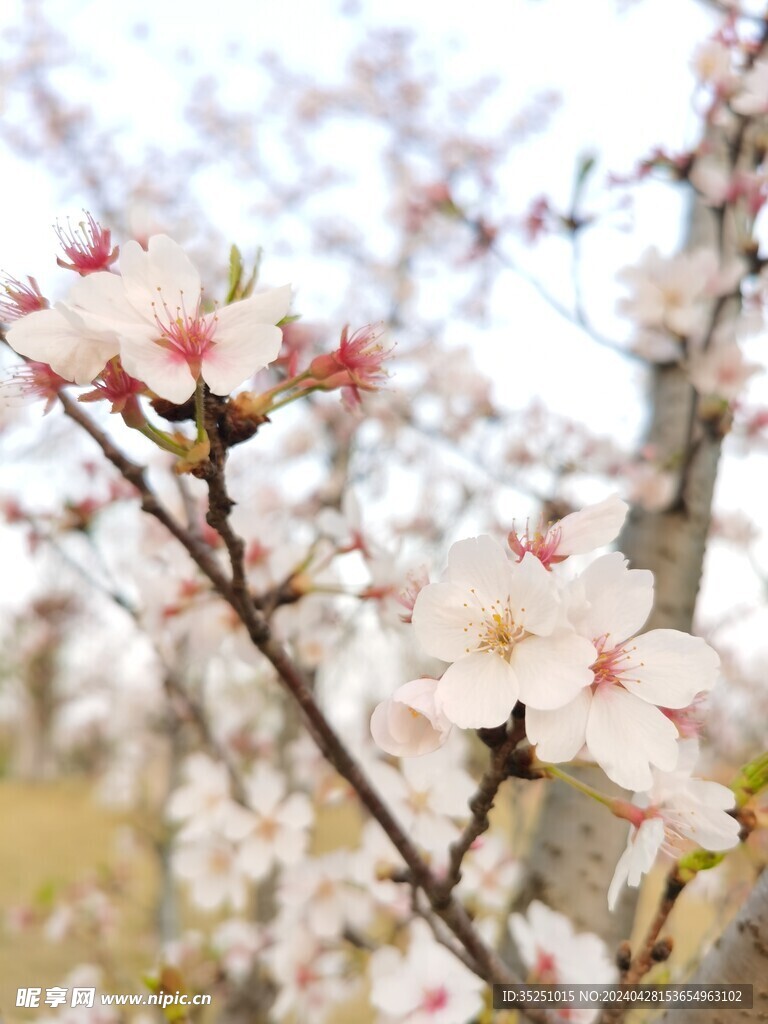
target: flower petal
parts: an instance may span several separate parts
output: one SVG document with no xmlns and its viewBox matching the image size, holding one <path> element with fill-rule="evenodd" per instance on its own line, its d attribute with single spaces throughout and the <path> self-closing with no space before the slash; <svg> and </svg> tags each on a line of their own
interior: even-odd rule
<svg viewBox="0 0 768 1024">
<path fill-rule="evenodd" d="M 97 333 L 89 330 L 79 317 L 61 304 L 56 307 L 33 312 L 15 322 L 7 332 L 7 343 L 19 354 L 50 365 L 55 372 L 65 379 L 82 385 L 90 383 L 119 350 L 118 338 L 109 332 Z"/>
<path fill-rule="evenodd" d="M 609 649 L 641 629 L 651 611 L 653 603 L 653 574 L 647 570 L 629 570 L 625 556 L 619 552 L 614 552 L 596 559 L 567 589 L 566 600 L 569 621 L 578 632 L 592 641 L 607 635 Z"/>
<path fill-rule="evenodd" d="M 257 325 L 275 325 L 287 315 L 291 302 L 292 292 L 290 284 L 262 292 L 242 300 L 220 308 L 214 314 L 217 320 L 216 341 L 249 332 Z M 272 356 L 268 361 L 276 357 Z"/>
<path fill-rule="evenodd" d="M 573 760 L 586 742 L 586 726 L 592 699 L 592 694 L 590 688 L 584 688 L 570 703 L 556 710 L 543 711 L 526 706 L 526 734 L 531 744 L 536 746 L 538 758 L 544 762 L 559 763 Z"/>
<path fill-rule="evenodd" d="M 426 586 L 419 593 L 414 605 L 412 620 L 419 643 L 427 654 L 445 661 L 456 661 L 475 649 L 479 642 L 480 625 L 483 621 L 479 600 L 466 590 L 451 583 L 434 583 Z"/>
<path fill-rule="evenodd" d="M 632 693 L 650 703 L 674 709 L 688 706 L 698 693 L 711 689 L 716 681 L 719 664 L 718 654 L 702 639 L 673 629 L 656 629 L 635 638 L 625 649 L 632 654 L 632 662 L 621 672 L 621 683 Z"/>
<path fill-rule="evenodd" d="M 155 311 L 161 320 L 166 320 L 166 311 L 171 318 L 175 318 L 180 307 L 184 308 L 188 316 L 194 316 L 200 299 L 201 285 L 199 274 L 181 246 L 164 234 L 150 237 L 146 252 L 136 241 L 130 241 L 121 248 L 120 267 L 122 279 L 128 300 L 146 320 L 153 323 Z"/>
<path fill-rule="evenodd" d="M 214 345 L 205 353 L 202 362 L 202 376 L 215 394 L 227 395 L 245 380 L 261 370 L 278 356 L 282 340 L 282 331 L 275 326 L 256 323 L 246 328 L 244 333 L 227 325 L 222 329 L 221 318 L 227 310 L 223 310 L 217 326 Z"/>
<path fill-rule="evenodd" d="M 475 589 L 482 601 L 505 600 L 510 588 L 510 562 L 505 551 L 498 542 L 489 536 L 484 535 L 456 542 L 451 546 L 448 556 L 448 566 L 444 580 L 466 589 Z"/>
<path fill-rule="evenodd" d="M 492 652 L 482 652 L 468 655 L 450 666 L 439 682 L 436 695 L 438 705 L 449 720 L 461 728 L 491 728 L 505 723 L 518 699 L 518 682 L 512 668 L 503 658 Z"/>
<path fill-rule="evenodd" d="M 520 563 L 511 564 L 511 583 L 509 589 L 509 606 L 513 620 L 527 631 L 542 636 L 550 634 L 554 629 L 558 618 L 559 602 L 554 578 L 535 555 L 527 552 Z"/>
<path fill-rule="evenodd" d="M 589 666 L 595 661 L 595 648 L 591 642 L 576 634 L 564 630 L 545 637 L 530 636 L 516 645 L 513 651 L 510 663 L 520 682 L 520 700 L 528 706 L 542 710 L 561 708 L 575 697 L 581 689 L 591 684 L 594 678 Z"/>
<path fill-rule="evenodd" d="M 162 398 L 175 404 L 182 404 L 190 398 L 195 390 L 196 382 L 185 359 L 176 351 L 154 342 L 148 334 L 133 330 L 122 335 L 120 341 L 120 353 L 123 366 L 129 374 L 146 383 L 149 388 Z"/>
<path fill-rule="evenodd" d="M 619 533 L 626 517 L 629 507 L 616 493 L 601 501 L 565 516 L 556 526 L 560 534 L 557 550 L 557 556 L 566 556 L 587 553 L 612 542 Z"/>
<path fill-rule="evenodd" d="M 650 768 L 651 762 L 665 772 L 674 770 L 678 757 L 677 730 L 672 722 L 656 707 L 641 700 L 618 685 L 598 686 L 594 694 L 587 723 L 586 740 L 589 751 L 608 776 L 620 786 L 635 791 L 644 791 L 651 787 L 653 780 Z"/>
</svg>

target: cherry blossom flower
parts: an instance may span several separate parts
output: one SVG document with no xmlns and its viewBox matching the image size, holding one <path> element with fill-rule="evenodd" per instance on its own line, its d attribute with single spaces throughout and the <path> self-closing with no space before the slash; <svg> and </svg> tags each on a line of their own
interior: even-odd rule
<svg viewBox="0 0 768 1024">
<path fill-rule="evenodd" d="M 305 929 L 292 928 L 280 934 L 278 942 L 262 955 L 278 987 L 278 994 L 271 1012 L 275 1020 L 293 1019 L 308 1024 L 324 1024 L 331 1009 L 354 994 L 355 982 L 345 970 L 346 959 L 341 951 L 328 949 Z"/>
<path fill-rule="evenodd" d="M 475 791 L 475 782 L 468 773 L 456 764 L 456 752 L 444 747 L 427 759 L 410 759 L 402 761 L 397 769 L 383 762 L 374 762 L 368 768 L 370 776 L 390 804 L 397 818 L 417 844 L 434 854 L 444 854 L 447 847 L 458 836 L 458 828 L 452 819 L 466 819 L 469 815 L 468 801 Z"/>
<path fill-rule="evenodd" d="M 621 530 L 628 511 L 628 505 L 616 495 L 612 495 L 602 501 L 567 515 L 544 531 L 538 529 L 531 538 L 527 529 L 522 538 L 513 530 L 508 537 L 509 546 L 521 562 L 526 552 L 531 552 L 547 568 L 564 560 L 569 556 L 587 553 L 612 542 Z"/>
<path fill-rule="evenodd" d="M 173 859 L 173 872 L 188 883 L 192 901 L 203 910 L 214 910 L 228 906 L 240 912 L 245 908 L 248 889 L 246 876 L 238 860 L 238 852 L 232 844 L 210 833 L 205 839 L 197 837 L 194 841 L 186 842 L 175 851 Z"/>
<path fill-rule="evenodd" d="M 73 228 L 68 219 L 66 228 L 56 225 L 55 230 L 64 251 L 70 262 L 57 258 L 57 263 L 60 267 L 72 270 L 84 275 L 107 270 L 118 259 L 119 247 L 111 248 L 111 232 L 98 224 L 90 213 L 86 211 L 86 219 Z"/>
<path fill-rule="evenodd" d="M 372 918 L 373 904 L 369 893 L 355 884 L 353 877 L 355 859 L 348 850 L 338 849 L 319 857 L 304 860 L 300 863 L 283 871 L 278 890 L 278 901 L 283 914 L 287 914 L 295 924 L 300 924 L 321 940 L 339 939 L 347 927 L 360 932 L 368 926 Z"/>
<path fill-rule="evenodd" d="M 537 745 L 537 756 L 544 761 L 561 762 L 574 758 L 586 743 L 587 750 L 613 781 L 627 789 L 644 790 L 652 784 L 651 764 L 669 772 L 675 768 L 678 755 L 677 728 L 659 708 L 686 708 L 698 693 L 713 687 L 720 659 L 702 639 L 671 629 L 657 629 L 628 640 L 646 621 L 653 602 L 653 575 L 645 570 L 629 570 L 622 553 L 616 552 L 600 557 L 568 586 L 565 598 L 569 620 L 581 637 L 591 638 L 596 653 L 591 666 L 593 681 L 568 704 L 556 710 L 543 710 L 530 706 L 526 710 L 526 730 L 530 742 Z"/>
<path fill-rule="evenodd" d="M 100 274 L 76 282 L 67 302 L 58 302 L 51 308 L 43 308 L 17 319 L 7 333 L 8 344 L 18 353 L 30 359 L 50 365 L 54 371 L 66 380 L 81 385 L 90 383 L 102 370 L 108 361 L 118 354 L 120 348 L 117 334 L 103 325 L 95 326 L 86 319 L 86 311 L 78 303 L 77 289 Z M 103 274 L 108 278 L 120 284 L 119 279 L 110 274 Z"/>
<path fill-rule="evenodd" d="M 373 954 L 369 962 L 369 972 L 371 979 L 371 1002 L 375 1008 L 383 1013 L 385 1021 L 400 1024 L 461 1024 L 474 1018 L 482 1007 L 484 983 L 434 939 L 429 928 L 424 922 L 416 921 L 410 926 L 410 940 L 407 953 L 403 954 L 393 947 L 382 947 Z"/>
<path fill-rule="evenodd" d="M 66 302 L 59 303 L 52 309 L 32 313 L 17 321 L 8 333 L 9 344 L 19 353 L 50 364 L 58 374 L 81 385 L 91 382 L 114 355 L 120 354 L 124 370 L 170 402 L 182 403 L 191 397 L 201 376 L 214 393 L 224 395 L 276 358 L 281 344 L 281 331 L 275 325 L 286 315 L 290 301 L 289 286 L 263 292 L 209 313 L 203 313 L 201 277 L 179 245 L 164 235 L 150 237 L 146 251 L 133 240 L 124 247 L 120 262 L 121 277 L 105 271 L 90 274 L 75 283 Z"/>
<path fill-rule="evenodd" d="M 241 982 L 247 978 L 254 965 L 257 956 L 263 948 L 265 940 L 263 935 L 254 923 L 237 918 L 233 918 L 219 924 L 212 936 L 212 945 L 219 958 L 221 966 L 228 977 Z"/>
<path fill-rule="evenodd" d="M 46 402 L 44 412 L 47 413 L 55 406 L 60 389 L 69 382 L 57 374 L 48 364 L 29 360 L 25 364 L 15 367 L 1 385 L 3 398 L 23 400 L 44 398 Z"/>
<path fill-rule="evenodd" d="M 111 413 L 120 413 L 129 425 L 142 426 L 145 422 L 138 399 L 139 395 L 146 393 L 147 389 L 144 383 L 130 376 L 122 367 L 119 358 L 115 357 L 108 362 L 100 374 L 93 382 L 94 390 L 81 395 L 78 400 L 88 402 L 105 400 L 111 402 Z"/>
<path fill-rule="evenodd" d="M 405 683 L 396 690 L 390 699 L 380 703 L 375 709 L 371 718 L 371 733 L 376 744 L 384 751 L 398 757 L 423 755 L 434 751 L 446 741 L 452 726 L 435 702 L 435 692 L 439 682 L 435 679 L 423 678 Z"/>
<path fill-rule="evenodd" d="M 469 854 L 462 863 L 459 891 L 464 896 L 469 895 L 484 908 L 501 911 L 509 907 L 511 898 L 518 888 L 523 876 L 522 864 L 510 853 L 509 842 L 503 840 L 495 833 L 490 832 L 480 837 L 473 843 Z"/>
<path fill-rule="evenodd" d="M 0 322 L 9 324 L 30 313 L 47 308 L 49 304 L 40 291 L 35 278 L 27 277 L 28 285 L 4 273 L 0 279 Z"/>
<path fill-rule="evenodd" d="M 736 112 L 745 116 L 759 115 L 768 112 L 768 60 L 757 60 L 753 66 L 744 77 L 741 92 L 731 102 L 731 106 Z"/>
<path fill-rule="evenodd" d="M 181 822 L 184 826 L 181 833 L 182 839 L 193 839 L 220 829 L 231 806 L 229 779 L 224 765 L 215 762 L 205 754 L 199 753 L 186 758 L 183 769 L 185 782 L 172 793 L 167 806 L 167 814 L 171 821 Z"/>
<path fill-rule="evenodd" d="M 348 325 L 343 328 L 338 348 L 331 353 L 315 357 L 307 370 L 310 376 L 307 387 L 321 382 L 326 389 L 343 388 L 349 405 L 360 405 L 360 391 L 378 391 L 387 375 L 382 363 L 391 355 L 392 349 L 386 349 L 380 342 L 382 328 L 375 325 L 367 325 L 350 336 Z"/>
<path fill-rule="evenodd" d="M 729 403 L 736 399 L 751 376 L 762 371 L 762 366 L 747 361 L 738 343 L 733 342 L 710 347 L 706 352 L 694 354 L 689 361 L 687 369 L 689 379 L 701 396 L 715 396 Z"/>
<path fill-rule="evenodd" d="M 732 49 L 717 39 L 708 40 L 697 47 L 692 60 L 692 68 L 696 76 L 702 84 L 709 86 L 720 96 L 727 96 L 732 93 L 739 80 L 738 76 L 733 69 Z"/>
<path fill-rule="evenodd" d="M 697 740 L 689 740 L 681 744 L 680 762 L 677 771 L 669 773 L 654 770 L 650 791 L 634 798 L 634 803 L 638 810 L 638 823 L 631 826 L 626 849 L 618 861 L 608 894 L 608 903 L 611 910 L 615 907 L 621 889 L 625 883 L 632 887 L 639 886 L 642 876 L 650 870 L 661 848 L 677 854 L 687 839 L 710 851 L 722 851 L 738 846 L 740 825 L 728 811 L 734 807 L 735 797 L 730 789 L 718 783 L 690 777 L 698 754 Z"/>
<path fill-rule="evenodd" d="M 698 334 L 704 322 L 705 308 L 703 300 L 714 295 L 726 293 L 733 288 L 730 272 L 726 274 L 719 269 L 716 252 L 705 248 L 683 253 L 671 258 L 665 258 L 654 248 L 648 248 L 637 266 L 624 268 L 617 276 L 631 287 L 632 295 L 619 301 L 619 309 L 645 331 L 670 332 L 676 339 L 686 339 Z"/>
<path fill-rule="evenodd" d="M 281 344 L 281 331 L 274 325 L 286 315 L 290 301 L 290 288 L 286 286 L 260 293 L 205 314 L 202 309 L 202 287 L 199 274 L 180 246 L 165 235 L 151 237 L 146 251 L 133 240 L 124 247 L 120 262 L 121 278 L 108 273 L 91 274 L 76 285 L 72 292 L 78 302 L 88 313 L 90 323 L 119 336 L 121 360 L 127 372 L 144 381 L 158 395 L 177 404 L 187 400 L 193 394 L 197 380 L 202 377 L 214 393 L 224 395 L 276 358 Z"/>
<path fill-rule="evenodd" d="M 592 679 L 588 667 L 595 655 L 575 632 L 558 627 L 559 600 L 555 582 L 539 559 L 527 552 L 518 564 L 511 563 L 501 546 L 488 535 L 457 542 L 449 551 L 448 568 L 442 582 L 429 584 L 420 592 L 414 606 L 413 623 L 418 640 L 427 654 L 452 663 L 440 680 L 434 697 L 448 720 L 463 728 L 495 727 L 506 721 L 518 699 L 538 708 L 557 708 L 569 702 Z"/>
<path fill-rule="evenodd" d="M 293 793 L 286 796 L 286 777 L 268 764 L 257 764 L 248 777 L 245 783 L 249 809 L 237 807 L 224 824 L 225 835 L 239 844 L 238 865 L 254 881 L 265 877 L 275 864 L 295 864 L 300 860 L 308 845 L 308 830 L 314 818 L 311 802 L 304 793 Z"/>
<path fill-rule="evenodd" d="M 535 899 L 530 903 L 525 916 L 513 913 L 509 923 L 510 931 L 528 973 L 528 982 L 547 984 L 611 984 L 617 980 L 617 971 L 602 940 L 592 933 L 576 933 L 570 920 Z M 555 1011 L 555 1019 L 568 1020 L 572 1024 L 588 1024 L 598 1016 L 598 1010 L 581 1010 L 570 1007 L 561 1014 Z"/>
</svg>

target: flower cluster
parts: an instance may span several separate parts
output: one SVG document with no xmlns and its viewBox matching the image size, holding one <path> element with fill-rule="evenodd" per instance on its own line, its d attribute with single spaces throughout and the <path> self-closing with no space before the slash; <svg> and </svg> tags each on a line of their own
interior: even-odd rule
<svg viewBox="0 0 768 1024">
<path fill-rule="evenodd" d="M 119 275 L 104 269 L 82 274 L 65 299 L 50 308 L 36 309 L 15 321 L 8 333 L 8 343 L 21 355 L 49 365 L 64 379 L 82 385 L 91 383 L 112 358 L 119 355 L 124 369 L 159 396 L 176 404 L 189 400 L 201 378 L 215 394 L 225 395 L 276 358 L 281 344 L 281 331 L 275 326 L 288 312 L 291 288 L 286 286 L 253 295 L 233 304 L 205 312 L 200 275 L 179 245 L 163 234 L 150 237 L 146 250 L 132 240 L 121 249 Z"/>
<path fill-rule="evenodd" d="M 421 678 L 405 683 L 375 709 L 370 726 L 377 745 L 394 756 L 423 755 L 443 745 L 453 725 L 465 729 L 504 727 L 517 705 L 524 705 L 525 732 L 539 763 L 552 765 L 579 759 L 596 762 L 614 783 L 637 792 L 651 791 L 663 773 L 679 773 L 680 736 L 675 719 L 716 683 L 719 656 L 702 639 L 670 628 L 640 633 L 653 605 L 653 578 L 650 571 L 631 569 L 620 551 L 599 556 L 580 573 L 567 575 L 558 566 L 571 555 L 587 553 L 614 540 L 627 514 L 627 505 L 614 495 L 535 532 L 509 534 L 509 552 L 488 535 L 460 541 L 449 550 L 447 570 L 440 581 L 423 586 L 414 600 L 412 618 L 415 634 L 425 653 L 448 664 L 439 679 Z M 725 812 L 734 800 L 715 793 L 716 823 L 710 828 L 696 828 L 707 815 L 689 814 L 692 799 L 707 801 L 714 783 L 698 783 L 686 798 L 682 833 L 716 850 L 736 843 L 738 826 Z M 632 848 L 647 849 L 646 836 L 657 833 L 663 815 L 654 796 L 647 801 L 652 811 L 621 812 L 642 836 Z M 637 874 L 622 861 L 619 875 Z M 662 827 L 651 860 L 665 835 Z"/>
</svg>

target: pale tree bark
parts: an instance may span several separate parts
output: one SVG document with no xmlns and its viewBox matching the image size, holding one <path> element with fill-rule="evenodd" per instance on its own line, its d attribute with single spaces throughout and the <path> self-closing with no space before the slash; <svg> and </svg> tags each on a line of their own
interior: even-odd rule
<svg viewBox="0 0 768 1024">
<path fill-rule="evenodd" d="M 709 984 L 724 985 L 753 984 L 753 1010 L 745 1010 L 736 1004 L 709 1009 L 681 1009 L 668 1012 L 661 1020 L 659 1024 L 742 1024 L 749 1021 L 764 1021 L 768 1019 L 768 870 L 764 870 L 752 892 L 735 918 L 702 962 L 694 976 L 688 980 L 693 984 Z"/>
</svg>

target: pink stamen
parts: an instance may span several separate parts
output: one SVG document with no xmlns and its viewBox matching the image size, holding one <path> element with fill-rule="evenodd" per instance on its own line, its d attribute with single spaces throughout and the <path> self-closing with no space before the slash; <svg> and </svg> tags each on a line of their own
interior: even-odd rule
<svg viewBox="0 0 768 1024">
<path fill-rule="evenodd" d="M 111 248 L 111 230 L 102 228 L 89 212 L 85 211 L 86 220 L 80 222 L 74 229 L 68 219 L 66 229 L 57 224 L 54 229 L 66 256 L 70 262 L 57 258 L 58 266 L 78 272 L 82 276 L 101 271 L 106 271 L 118 259 L 119 247 Z"/>
<path fill-rule="evenodd" d="M 444 985 L 437 988 L 426 990 L 421 1006 L 421 1009 L 427 1013 L 434 1013 L 445 1008 L 448 1004 L 448 992 Z"/>
<path fill-rule="evenodd" d="M 2 275 L 0 282 L 0 292 L 3 296 L 0 300 L 0 322 L 9 324 L 32 312 L 47 308 L 49 304 L 40 291 L 35 278 L 27 277 L 28 285 L 24 284 L 9 275 Z"/>
<path fill-rule="evenodd" d="M 185 361 L 189 365 L 190 371 L 196 379 L 200 376 L 203 359 L 215 344 L 216 316 L 200 316 L 200 296 L 196 302 L 193 314 L 187 313 L 182 293 L 180 304 L 173 314 L 164 299 L 162 302 L 165 319 L 161 318 L 153 302 L 154 318 L 160 332 L 160 337 L 155 339 L 156 343 L 168 349 L 173 358 Z"/>
</svg>

